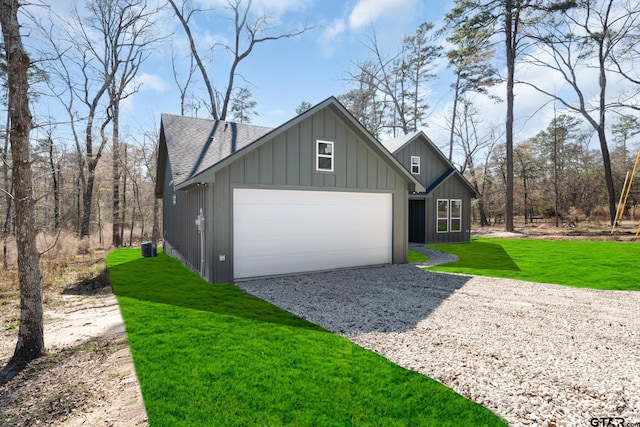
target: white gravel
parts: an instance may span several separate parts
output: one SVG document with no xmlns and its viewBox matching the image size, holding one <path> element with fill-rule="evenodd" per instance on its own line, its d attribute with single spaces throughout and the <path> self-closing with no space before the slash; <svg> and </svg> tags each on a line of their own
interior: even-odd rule
<svg viewBox="0 0 640 427">
<path fill-rule="evenodd" d="M 640 292 L 600 291 L 501 279 L 444 274 L 420 270 L 414 265 L 389 265 L 239 282 L 239 286 L 248 292 L 320 325 L 386 357 L 399 365 L 425 374 L 492 410 L 513 426 L 589 426 L 593 417 L 624 417 L 626 423 L 640 423 Z"/>
</svg>

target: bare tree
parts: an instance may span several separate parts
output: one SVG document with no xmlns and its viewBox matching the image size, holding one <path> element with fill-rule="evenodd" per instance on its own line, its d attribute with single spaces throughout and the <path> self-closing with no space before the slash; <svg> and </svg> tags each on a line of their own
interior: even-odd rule
<svg viewBox="0 0 640 427">
<path fill-rule="evenodd" d="M 407 134 L 418 129 L 424 122 L 430 107 L 426 100 L 427 88 L 426 83 L 436 76 L 432 74 L 435 60 L 441 56 L 442 47 L 436 43 L 432 24 L 426 22 L 421 24 L 414 35 L 405 37 L 399 51 L 392 54 L 384 53 L 380 45 L 375 30 L 365 46 L 369 53 L 369 58 L 363 61 L 353 63 L 357 70 L 349 75 L 350 79 L 361 87 L 345 95 L 346 101 L 356 101 L 360 99 L 361 106 L 355 104 L 357 108 L 353 108 L 356 118 L 359 114 L 358 110 L 366 111 L 364 105 L 372 106 L 376 111 L 372 125 L 376 124 L 378 113 L 383 111 L 386 115 L 383 125 L 394 138 L 398 133 Z M 372 126 L 369 131 L 375 134 L 380 132 Z"/>
<path fill-rule="evenodd" d="M 527 82 L 523 82 L 562 104 L 567 110 L 581 115 L 591 126 L 597 134 L 601 150 L 610 220 L 611 224 L 615 221 L 616 209 L 616 199 L 607 136 L 607 113 L 620 104 L 610 100 L 608 78 L 615 65 L 614 61 L 616 49 L 621 46 L 630 31 L 635 31 L 640 18 L 640 8 L 628 10 L 621 14 L 616 9 L 615 0 L 605 0 L 598 2 L 591 0 L 585 0 L 578 3 L 580 7 L 564 11 L 558 15 L 551 15 L 533 30 L 532 35 L 540 44 L 545 52 L 528 58 L 529 62 L 536 66 L 552 70 L 566 82 L 571 91 L 569 94 L 557 93 L 554 89 Z M 589 88 L 580 78 L 581 70 L 594 69 L 598 71 L 598 90 L 593 103 L 588 92 Z"/>
<path fill-rule="evenodd" d="M 488 181 L 488 172 L 489 162 L 494 148 L 501 135 L 496 129 L 492 127 L 486 132 L 482 132 L 479 128 L 479 124 L 478 112 L 474 105 L 467 99 L 461 99 L 462 103 L 462 109 L 460 115 L 460 119 L 457 124 L 452 125 L 457 140 L 462 148 L 464 155 L 464 163 L 461 168 L 461 172 L 467 174 L 471 183 L 477 194 L 477 204 L 480 226 L 485 226 L 489 225 L 485 207 L 485 191 Z M 476 165 L 477 159 L 480 155 L 484 157 L 480 166 Z"/>
<path fill-rule="evenodd" d="M 384 95 L 379 91 L 376 83 L 374 77 L 377 73 L 375 63 L 370 60 L 366 60 L 357 64 L 357 73 L 349 75 L 348 79 L 356 83 L 357 87 L 339 96 L 338 98 L 358 121 L 373 135 L 378 139 L 383 132 L 385 125 L 385 118 L 387 107 L 384 99 Z"/>
<path fill-rule="evenodd" d="M 457 29 L 469 24 L 473 27 L 487 28 L 490 34 L 503 36 L 505 59 L 507 72 L 506 83 L 505 157 L 505 189 L 506 193 L 505 204 L 505 231 L 513 231 L 514 195 L 513 149 L 514 105 L 515 95 L 514 91 L 516 63 L 527 47 L 526 28 L 533 23 L 537 22 L 541 17 L 556 10 L 562 10 L 572 6 L 574 1 L 560 0 L 549 1 L 537 0 L 496 0 L 492 1 L 468 0 L 454 0 L 454 7 L 446 18 L 452 28 Z"/>
<path fill-rule="evenodd" d="M 515 174 L 520 176 L 522 187 L 522 195 L 523 203 L 522 210 L 524 218 L 524 223 L 527 224 L 527 220 L 532 221 L 535 214 L 534 209 L 534 202 L 532 202 L 535 182 L 539 176 L 541 167 L 537 154 L 537 147 L 532 141 L 526 141 L 517 145 L 514 149 L 515 167 Z"/>
<path fill-rule="evenodd" d="M 141 65 L 148 56 L 155 43 L 163 39 L 154 34 L 156 9 L 149 9 L 144 0 L 95 0 L 88 5 L 90 14 L 89 25 L 101 36 L 104 49 L 103 66 L 105 76 L 109 76 L 109 83 L 107 88 L 108 100 L 107 112 L 112 121 L 112 217 L 113 221 L 112 236 L 112 244 L 117 247 L 122 245 L 122 222 L 120 204 L 120 183 L 121 179 L 120 164 L 120 134 L 119 125 L 121 101 L 137 91 L 140 87 L 134 80 Z"/>
<path fill-rule="evenodd" d="M 196 66 L 197 66 L 194 62 L 194 56 L 190 54 L 190 64 L 188 73 L 184 84 L 181 84 L 176 66 L 176 57 L 174 52 L 172 50 L 171 62 L 172 66 L 172 70 L 173 76 L 177 86 L 180 93 L 180 105 L 181 115 L 185 115 L 186 98 L 189 86 L 193 78 L 193 75 L 196 70 Z"/>
<path fill-rule="evenodd" d="M 6 255 L 7 251 L 6 240 L 11 233 L 13 220 L 12 209 L 13 200 L 11 196 L 12 191 L 11 184 L 11 180 L 9 172 L 9 160 L 10 134 L 9 130 L 10 126 L 10 115 L 7 114 L 5 125 L 5 130 L 3 136 L 3 149 L 0 158 L 3 175 L 3 182 L 5 191 L 4 196 L 6 208 L 5 217 L 2 228 L 3 248 L 3 264 L 6 271 L 7 267 L 7 262 Z M 0 46 L 0 77 L 2 77 L 3 82 L 2 86 L 5 91 L 3 93 L 3 102 L 8 101 L 9 91 L 9 87 L 7 79 L 7 69 L 6 56 L 4 46 L 4 42 Z"/>
<path fill-rule="evenodd" d="M 208 93 L 212 118 L 215 120 L 219 119 L 216 100 L 216 94 L 213 86 L 209 78 L 207 70 L 202 60 L 198 51 L 196 42 L 190 28 L 189 23 L 194 13 L 203 11 L 195 8 L 189 8 L 188 4 L 188 0 L 184 0 L 181 5 L 181 8 L 178 8 L 174 0 L 168 0 L 181 24 L 189 40 L 191 53 L 201 73 L 201 75 Z"/>
<path fill-rule="evenodd" d="M 56 85 L 55 81 L 49 82 L 51 92 L 65 108 L 74 140 L 78 173 L 77 182 L 79 211 L 81 216 L 79 233 L 82 238 L 89 236 L 95 176 L 96 170 L 107 142 L 104 137 L 100 139 L 100 144 L 94 145 L 94 125 L 101 117 L 104 111 L 101 103 L 113 77 L 103 73 L 104 67 L 100 65 L 107 60 L 100 54 L 92 35 L 85 27 L 85 21 L 75 8 L 71 13 L 71 21 L 54 22 L 52 17 L 47 27 L 41 22 L 38 27 L 44 35 L 43 39 L 50 42 L 41 54 L 46 58 L 46 51 L 51 52 L 48 71 L 62 84 Z M 108 114 L 103 117 L 101 128 L 105 128 L 111 119 Z M 85 110 L 79 111 L 76 106 L 77 100 Z M 103 54 L 108 55 L 110 51 Z"/>
<path fill-rule="evenodd" d="M 82 194 L 77 197 L 81 205 L 80 237 L 87 237 L 90 232 L 96 171 L 105 149 L 111 140 L 115 161 L 112 166 L 113 191 L 117 194 L 114 198 L 114 236 L 119 235 L 118 192 L 120 176 L 118 159 L 119 123 L 119 108 L 121 100 L 135 92 L 140 86 L 135 79 L 141 63 L 147 58 L 156 41 L 163 40 L 154 29 L 154 18 L 158 9 L 149 8 L 144 0 L 93 0 L 87 4 L 86 17 L 74 7 L 70 21 L 59 17 L 56 21 L 52 16 L 47 25 L 40 23 L 39 28 L 49 42 L 47 48 L 51 72 L 57 80 L 50 84 L 50 89 L 66 110 L 75 144 L 78 170 L 78 187 Z M 106 129 L 111 123 L 113 132 L 110 139 Z M 119 239 L 114 239 L 114 244 L 119 245 Z M 98 129 L 99 139 L 95 134 Z"/>
<path fill-rule="evenodd" d="M 255 15 L 252 10 L 253 0 L 225 0 L 225 7 L 231 15 L 234 26 L 234 33 L 232 37 L 232 43 L 219 45 L 231 55 L 232 59 L 231 65 L 228 71 L 226 81 L 220 93 L 225 93 L 218 103 L 218 93 L 212 84 L 206 67 L 202 60 L 189 23 L 194 14 L 203 10 L 190 7 L 188 0 L 184 0 L 179 8 L 175 0 L 168 0 L 183 27 L 190 43 L 191 52 L 199 68 L 209 96 L 209 106 L 213 120 L 225 120 L 232 100 L 232 95 L 234 88 L 234 83 L 240 63 L 250 55 L 256 46 L 261 43 L 299 36 L 314 27 L 306 25 L 299 28 L 284 32 L 277 32 L 269 14 Z M 208 47 L 212 50 L 217 46 Z"/>
<path fill-rule="evenodd" d="M 36 244 L 35 210 L 32 192 L 32 181 L 31 158 L 29 138 L 32 125 L 32 117 L 29 107 L 29 83 L 27 77 L 31 62 L 22 42 L 18 17 L 19 2 L 15 0 L 0 0 L 0 18 L 7 60 L 9 94 L 8 99 L 11 128 L 10 137 L 13 168 L 12 172 L 16 213 L 16 225 L 18 260 L 18 270 L 20 290 L 20 323 L 16 348 L 7 368 L 3 370 L 9 376 L 13 367 L 20 368 L 24 363 L 44 355 L 43 310 L 43 295 L 39 262 L 40 256 Z"/>
</svg>

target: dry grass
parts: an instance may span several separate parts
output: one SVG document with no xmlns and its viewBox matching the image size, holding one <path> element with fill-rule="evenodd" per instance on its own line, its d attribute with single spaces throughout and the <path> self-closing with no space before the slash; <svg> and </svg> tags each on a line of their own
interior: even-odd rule
<svg viewBox="0 0 640 427">
<path fill-rule="evenodd" d="M 43 287 L 47 291 L 59 292 L 70 285 L 75 285 L 81 282 L 92 279 L 101 274 L 105 267 L 104 260 L 106 249 L 91 245 L 92 242 L 82 241 L 73 233 L 63 230 L 58 236 L 43 233 L 38 236 L 38 248 L 42 253 L 40 262 Z M 7 297 L 18 293 L 17 249 L 14 238 L 6 241 L 6 268 L 0 265 L 0 297 Z"/>
<path fill-rule="evenodd" d="M 91 426 L 114 425 L 146 425 L 146 415 L 127 342 L 121 334 L 111 336 L 98 336 L 47 348 L 47 355 L 32 362 L 12 380 L 0 386 L 0 425 L 30 426 L 35 425 L 87 425 Z M 49 336 L 69 330 L 65 323 L 68 314 L 88 309 L 96 314 L 91 323 L 100 324 L 106 308 L 113 305 L 113 297 L 106 272 L 105 255 L 107 251 L 98 244 L 97 238 L 82 242 L 71 233 L 63 232 L 58 236 L 38 235 L 39 250 L 43 252 L 41 259 L 42 282 L 44 290 L 45 327 L 63 322 L 56 333 L 54 328 L 44 333 Z M 0 258 L 0 369 L 9 360 L 16 342 L 20 314 L 15 241 L 7 241 L 7 268 L 4 269 Z M 72 336 L 84 336 L 82 331 L 73 330 Z M 2 241 L 0 241 L 0 257 L 2 254 Z"/>
<path fill-rule="evenodd" d="M 513 234 L 508 237 L 513 238 L 522 237 L 526 238 L 554 240 L 590 240 L 613 241 L 632 241 L 640 224 L 638 221 L 628 220 L 623 220 L 615 229 L 613 233 L 608 222 L 591 220 L 579 221 L 575 222 L 575 227 L 569 227 L 561 223 L 559 227 L 555 227 L 553 219 L 531 223 L 524 224 L 522 216 L 514 219 L 514 231 L 518 234 Z M 472 227 L 472 232 L 476 235 L 492 235 L 492 233 L 497 233 L 504 232 L 505 228 L 504 223 L 485 227 L 479 227 L 476 223 Z"/>
<path fill-rule="evenodd" d="M 93 248 L 89 245 L 86 251 L 87 243 L 82 242 L 72 233 L 64 231 L 57 236 L 42 234 L 38 236 L 38 246 L 40 251 L 45 252 L 41 256 L 41 269 L 45 308 L 61 304 L 62 293 L 67 289 L 82 286 L 91 287 L 92 282 L 96 282 L 96 287 L 104 285 L 106 268 L 105 259 L 106 250 L 98 247 Z M 5 332 L 16 328 L 19 320 L 19 291 L 17 261 L 17 252 L 15 240 L 9 239 L 6 243 L 6 252 L 2 251 L 5 246 L 0 241 L 0 255 L 6 253 L 5 257 L 0 263 L 0 310 L 4 311 L 0 319 L 0 332 Z M 6 268 L 3 266 L 6 257 Z"/>
</svg>

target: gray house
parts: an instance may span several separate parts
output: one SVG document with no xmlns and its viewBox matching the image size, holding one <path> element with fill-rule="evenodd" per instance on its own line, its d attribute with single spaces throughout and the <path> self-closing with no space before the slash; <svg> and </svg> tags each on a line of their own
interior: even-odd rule
<svg viewBox="0 0 640 427">
<path fill-rule="evenodd" d="M 471 213 L 471 198 L 476 198 L 476 192 L 472 186 L 423 132 L 419 131 L 390 140 L 381 142 L 393 155 L 425 188 L 424 192 L 416 191 L 409 194 L 408 218 L 409 224 L 409 241 L 419 243 L 457 243 L 470 241 Z"/>
<path fill-rule="evenodd" d="M 407 262 L 409 205 L 410 194 L 427 191 L 418 175 L 413 175 L 362 126 L 333 96 L 275 129 L 164 114 L 161 118 L 156 194 L 163 199 L 164 248 L 167 253 L 181 259 L 208 280 L 215 283 L 247 278 L 377 264 Z"/>
</svg>

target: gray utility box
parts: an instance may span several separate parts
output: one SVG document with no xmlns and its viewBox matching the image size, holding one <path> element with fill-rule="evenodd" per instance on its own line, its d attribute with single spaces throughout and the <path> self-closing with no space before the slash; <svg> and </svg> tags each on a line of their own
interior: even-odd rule
<svg viewBox="0 0 640 427">
<path fill-rule="evenodd" d="M 141 244 L 142 256 L 145 257 L 156 257 L 157 255 L 157 243 L 155 242 L 145 242 Z"/>
</svg>

